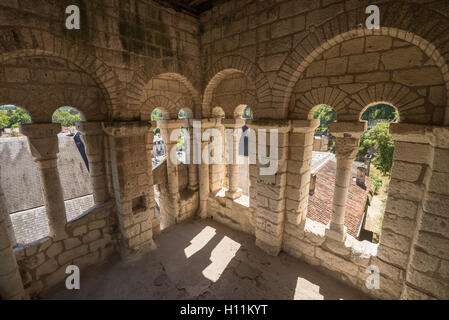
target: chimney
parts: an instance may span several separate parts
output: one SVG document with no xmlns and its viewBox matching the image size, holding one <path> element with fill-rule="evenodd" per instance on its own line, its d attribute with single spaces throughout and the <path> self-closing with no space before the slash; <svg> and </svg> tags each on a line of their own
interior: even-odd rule
<svg viewBox="0 0 449 320">
<path fill-rule="evenodd" d="M 321 138 L 317 136 L 314 136 L 313 145 L 313 151 L 321 151 Z"/>
<path fill-rule="evenodd" d="M 357 168 L 357 174 L 356 183 L 361 187 L 365 187 L 365 183 L 366 171 L 365 167 L 361 166 Z"/>
<path fill-rule="evenodd" d="M 365 159 L 366 172 L 366 176 L 369 176 L 370 172 L 371 157 L 370 156 Z"/>
<path fill-rule="evenodd" d="M 322 139 L 321 142 L 321 151 L 325 152 L 329 151 L 328 150 L 329 139 L 328 136 L 324 135 L 320 138 Z"/>
<path fill-rule="evenodd" d="M 311 174 L 311 176 L 309 188 L 309 195 L 313 195 L 315 193 L 316 183 L 316 174 Z"/>
</svg>

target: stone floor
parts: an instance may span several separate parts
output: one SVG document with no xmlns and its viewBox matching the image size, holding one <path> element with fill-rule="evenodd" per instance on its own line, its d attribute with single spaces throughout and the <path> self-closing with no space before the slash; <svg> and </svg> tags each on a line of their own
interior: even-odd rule
<svg viewBox="0 0 449 320">
<path fill-rule="evenodd" d="M 210 220 L 196 220 L 183 223 L 166 229 L 155 241 L 158 248 L 137 260 L 124 262 L 115 257 L 103 264 L 91 267 L 81 272 L 81 289 L 69 291 L 61 284 L 42 295 L 42 299 L 318 299 L 368 299 L 364 294 L 341 283 L 321 273 L 317 269 L 287 255 L 282 253 L 277 257 L 271 257 L 256 247 L 253 237 L 233 230 Z"/>
</svg>

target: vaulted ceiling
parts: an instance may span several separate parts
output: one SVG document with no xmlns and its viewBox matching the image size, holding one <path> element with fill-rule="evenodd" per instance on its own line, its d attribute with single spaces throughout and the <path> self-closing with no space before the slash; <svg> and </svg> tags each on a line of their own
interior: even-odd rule
<svg viewBox="0 0 449 320">
<path fill-rule="evenodd" d="M 228 0 L 156 0 L 154 1 L 164 6 L 172 8 L 178 11 L 185 11 L 189 13 L 194 15 L 198 15 L 205 11 L 211 9 L 215 5 L 226 1 Z"/>
</svg>

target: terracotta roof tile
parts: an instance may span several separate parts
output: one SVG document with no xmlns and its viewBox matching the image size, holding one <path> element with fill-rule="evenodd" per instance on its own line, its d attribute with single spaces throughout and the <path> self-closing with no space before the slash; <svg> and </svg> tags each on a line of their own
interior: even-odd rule
<svg viewBox="0 0 449 320">
<path fill-rule="evenodd" d="M 317 171 L 315 193 L 309 197 L 307 218 L 320 222 L 327 225 L 330 220 L 332 212 L 332 206 L 334 190 L 336 170 L 336 163 L 334 160 L 330 160 Z M 366 190 L 356 184 L 355 179 L 357 175 L 357 171 L 353 169 L 351 176 L 351 185 L 348 194 L 347 204 L 346 208 L 345 225 L 349 234 L 356 237 L 362 219 L 367 197 L 371 186 L 372 181 L 370 177 L 366 177 Z"/>
</svg>

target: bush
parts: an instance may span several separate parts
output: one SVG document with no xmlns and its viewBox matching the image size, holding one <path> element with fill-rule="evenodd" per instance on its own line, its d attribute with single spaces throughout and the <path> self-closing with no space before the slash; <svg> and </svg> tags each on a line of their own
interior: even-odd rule
<svg viewBox="0 0 449 320">
<path fill-rule="evenodd" d="M 370 174 L 370 178 L 373 180 L 373 184 L 375 188 L 374 193 L 377 194 L 382 185 L 382 179 L 378 177 L 378 176 L 371 172 Z"/>
</svg>

